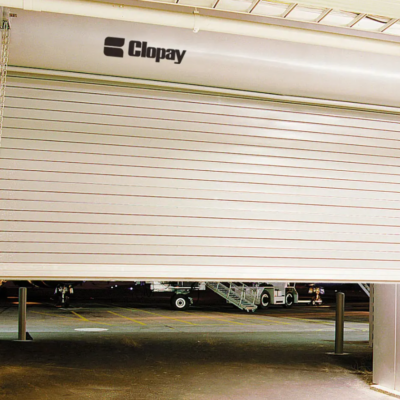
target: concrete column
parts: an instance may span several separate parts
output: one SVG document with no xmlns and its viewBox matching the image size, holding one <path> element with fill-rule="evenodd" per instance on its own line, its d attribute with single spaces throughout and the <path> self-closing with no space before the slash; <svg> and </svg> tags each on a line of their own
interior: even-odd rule
<svg viewBox="0 0 400 400">
<path fill-rule="evenodd" d="M 400 394 L 400 284 L 375 284 L 374 291 L 374 323 L 373 346 L 373 382 L 381 388 Z"/>
</svg>

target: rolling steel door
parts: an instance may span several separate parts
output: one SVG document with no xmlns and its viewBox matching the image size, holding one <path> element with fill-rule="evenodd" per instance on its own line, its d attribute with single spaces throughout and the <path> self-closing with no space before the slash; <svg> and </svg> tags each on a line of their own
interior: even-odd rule
<svg viewBox="0 0 400 400">
<path fill-rule="evenodd" d="M 49 78 L 15 76 L 8 79 L 5 117 L 0 162 L 0 279 L 167 279 L 338 281 L 400 281 L 399 125 L 397 116 L 339 109 L 162 90 Z"/>
</svg>

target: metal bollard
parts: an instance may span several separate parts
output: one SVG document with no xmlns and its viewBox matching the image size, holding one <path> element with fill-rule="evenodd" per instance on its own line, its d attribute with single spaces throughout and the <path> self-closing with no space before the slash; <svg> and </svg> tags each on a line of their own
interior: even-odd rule
<svg viewBox="0 0 400 400">
<path fill-rule="evenodd" d="M 344 312 L 345 298 L 345 294 L 341 292 L 336 292 L 336 313 L 335 336 L 335 355 L 343 355 L 344 331 Z"/>
<path fill-rule="evenodd" d="M 19 288 L 19 304 L 18 311 L 19 315 L 18 328 L 18 340 L 22 341 L 26 341 L 26 322 L 27 300 L 27 288 Z"/>
</svg>

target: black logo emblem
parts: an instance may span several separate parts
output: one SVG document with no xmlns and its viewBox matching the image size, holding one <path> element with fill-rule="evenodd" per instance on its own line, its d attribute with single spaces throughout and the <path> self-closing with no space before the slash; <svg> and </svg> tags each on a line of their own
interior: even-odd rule
<svg viewBox="0 0 400 400">
<path fill-rule="evenodd" d="M 107 37 L 105 40 L 104 55 L 114 57 L 118 57 L 122 58 L 124 54 L 123 49 L 120 47 L 123 47 L 125 43 L 125 39 L 123 38 Z"/>
</svg>

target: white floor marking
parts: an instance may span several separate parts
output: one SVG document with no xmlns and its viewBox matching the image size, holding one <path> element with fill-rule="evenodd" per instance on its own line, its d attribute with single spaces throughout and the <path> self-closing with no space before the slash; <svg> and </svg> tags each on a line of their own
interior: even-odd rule
<svg viewBox="0 0 400 400">
<path fill-rule="evenodd" d="M 106 331 L 109 329 L 103 328 L 76 328 L 75 331 L 79 331 L 92 332 L 97 332 Z"/>
</svg>

